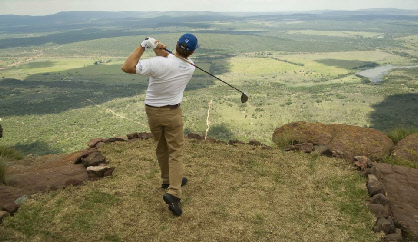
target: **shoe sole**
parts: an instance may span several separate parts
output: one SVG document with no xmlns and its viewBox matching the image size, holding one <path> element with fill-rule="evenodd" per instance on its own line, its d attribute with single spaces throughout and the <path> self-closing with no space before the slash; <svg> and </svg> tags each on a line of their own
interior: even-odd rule
<svg viewBox="0 0 418 242">
<path fill-rule="evenodd" d="M 181 216 L 182 215 L 182 211 L 179 207 L 180 211 L 176 211 L 175 206 L 174 208 L 174 203 L 176 202 L 172 201 L 171 197 L 166 194 L 163 195 L 163 201 L 164 199 L 165 203 L 169 205 L 169 209 L 173 214 L 177 216 Z"/>
</svg>

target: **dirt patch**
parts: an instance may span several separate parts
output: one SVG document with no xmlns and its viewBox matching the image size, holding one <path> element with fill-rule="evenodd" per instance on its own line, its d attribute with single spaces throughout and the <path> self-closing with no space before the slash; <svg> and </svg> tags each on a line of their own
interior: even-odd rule
<svg viewBox="0 0 418 242">
<path fill-rule="evenodd" d="M 81 164 L 75 164 L 67 159 L 66 160 L 66 155 L 46 155 L 48 156 L 32 157 L 28 157 L 14 165 L 9 167 L 8 170 L 6 180 L 7 185 L 0 185 L 0 207 L 14 202 L 18 198 L 24 195 L 30 195 L 41 192 L 63 188 L 71 184 L 80 184 L 88 179 L 86 168 Z"/>
</svg>

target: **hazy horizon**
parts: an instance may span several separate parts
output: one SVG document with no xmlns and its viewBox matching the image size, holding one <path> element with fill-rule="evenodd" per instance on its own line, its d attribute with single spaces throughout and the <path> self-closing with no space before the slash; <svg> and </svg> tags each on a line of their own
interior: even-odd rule
<svg viewBox="0 0 418 242">
<path fill-rule="evenodd" d="M 397 1 L 389 0 L 370 0 L 366 2 L 362 0 L 345 1 L 337 0 L 319 0 L 315 1 L 309 0 L 284 0 L 280 1 L 270 0 L 265 0 L 262 5 L 258 0 L 234 0 L 226 1 L 222 0 L 201 1 L 197 5 L 195 1 L 187 0 L 182 1 L 181 5 L 173 1 L 161 0 L 154 6 L 151 4 L 140 4 L 143 2 L 134 3 L 136 2 L 125 0 L 116 1 L 102 0 L 92 0 L 90 1 L 76 0 L 70 2 L 63 0 L 41 0 L 34 2 L 30 0 L 2 0 L 0 3 L 0 15 L 49 15 L 67 11 L 110 11 L 114 12 L 131 11 L 155 11 L 166 12 L 170 11 L 213 12 L 301 12 L 310 11 L 343 10 L 352 11 L 366 9 L 373 9 L 392 8 L 402 10 L 418 10 L 418 1 L 412 0 L 401 0 Z"/>
</svg>

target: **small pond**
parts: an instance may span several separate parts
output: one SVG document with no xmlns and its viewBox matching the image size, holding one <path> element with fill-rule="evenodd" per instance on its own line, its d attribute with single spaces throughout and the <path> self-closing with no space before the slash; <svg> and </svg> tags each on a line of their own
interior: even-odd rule
<svg viewBox="0 0 418 242">
<path fill-rule="evenodd" d="M 356 73 L 356 74 L 370 79 L 372 83 L 376 83 L 381 82 L 383 81 L 383 77 L 390 71 L 393 69 L 405 69 L 414 68 L 418 67 L 418 65 L 412 66 L 400 66 L 388 65 L 384 65 L 386 66 L 382 66 L 366 70 Z"/>
</svg>

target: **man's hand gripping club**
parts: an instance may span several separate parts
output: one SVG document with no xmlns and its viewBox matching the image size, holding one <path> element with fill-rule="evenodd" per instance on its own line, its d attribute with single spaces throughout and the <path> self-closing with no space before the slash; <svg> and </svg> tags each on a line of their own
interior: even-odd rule
<svg viewBox="0 0 418 242">
<path fill-rule="evenodd" d="M 148 37 L 143 41 L 141 42 L 140 46 L 137 47 L 126 60 L 122 67 L 122 69 L 125 73 L 136 74 L 136 65 L 146 49 L 153 49 L 157 57 L 158 56 L 167 57 L 169 54 L 165 49 L 167 46 L 158 41 L 153 38 Z"/>
<path fill-rule="evenodd" d="M 156 55 L 156 56 L 160 56 L 167 57 L 169 54 L 165 49 L 167 46 L 163 44 L 159 41 L 154 39 L 155 38 L 147 37 L 141 44 L 141 46 L 147 49 L 153 49 Z"/>
<path fill-rule="evenodd" d="M 158 47 L 159 41 L 155 40 L 156 39 L 150 37 L 146 37 L 144 41 L 142 41 L 141 46 L 147 49 L 152 49 L 150 48 L 154 49 Z"/>
</svg>

